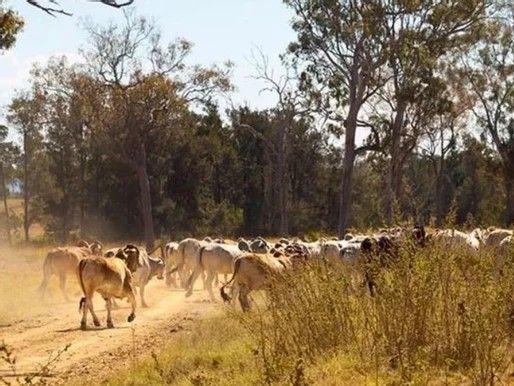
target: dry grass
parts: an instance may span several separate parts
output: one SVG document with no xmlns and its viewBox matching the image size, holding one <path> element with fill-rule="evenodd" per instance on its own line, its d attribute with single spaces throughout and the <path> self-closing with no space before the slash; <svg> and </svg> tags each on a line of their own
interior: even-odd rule
<svg viewBox="0 0 514 386">
<path fill-rule="evenodd" d="M 273 281 L 269 289 L 265 306 L 242 320 L 257 344 L 265 383 L 281 383 L 288 379 L 292 384 L 312 383 L 332 383 L 332 373 L 361 374 L 359 384 L 423 384 L 439 379 L 449 384 L 459 384 L 464 378 L 469 383 L 480 385 L 494 384 L 499 381 L 512 382 L 512 352 L 511 348 L 514 277 L 513 267 L 506 267 L 501 275 L 495 272 L 494 255 L 492 251 L 473 255 L 461 250 L 429 248 L 415 253 L 406 249 L 388 269 L 371 266 L 378 289 L 378 296 L 371 298 L 362 282 L 361 268 L 354 271 L 343 265 L 334 267 L 322 261 L 315 261 L 303 268 L 286 274 Z M 327 368 L 327 358 L 336 358 L 332 365 Z"/>
<path fill-rule="evenodd" d="M 201 321 L 190 331 L 184 331 L 177 333 L 176 337 L 162 352 L 145 359 L 132 369 L 115 375 L 105 383 L 113 386 L 130 385 L 216 385 L 225 386 L 254 385 L 261 384 L 259 367 L 255 365 L 256 358 L 252 350 L 252 345 L 249 336 L 237 321 L 225 315 L 209 318 Z"/>
</svg>

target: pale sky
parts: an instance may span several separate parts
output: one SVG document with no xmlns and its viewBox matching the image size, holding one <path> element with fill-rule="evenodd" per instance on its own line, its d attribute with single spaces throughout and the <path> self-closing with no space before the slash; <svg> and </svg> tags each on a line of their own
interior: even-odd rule
<svg viewBox="0 0 514 386">
<path fill-rule="evenodd" d="M 259 92 L 264 84 L 249 78 L 255 72 L 251 64 L 252 51 L 259 47 L 270 60 L 271 66 L 280 72 L 280 62 L 278 56 L 286 50 L 288 43 L 294 40 L 295 36 L 290 26 L 291 13 L 280 0 L 135 0 L 136 13 L 154 19 L 161 29 L 164 43 L 179 37 L 185 38 L 194 44 L 192 55 L 188 62 L 206 65 L 231 61 L 235 64 L 233 81 L 238 90 L 232 97 L 237 104 L 248 103 L 251 107 L 261 108 L 270 107 L 274 102 L 272 95 Z M 54 18 L 29 5 L 23 0 L 6 0 L 7 6 L 14 8 L 23 16 L 26 22 L 25 28 L 19 36 L 15 47 L 0 56 L 0 103 L 3 113 L 16 89 L 22 89 L 28 85 L 29 70 L 34 62 L 44 63 L 50 56 L 66 54 L 73 60 L 79 60 L 78 49 L 86 44 L 87 36 L 81 26 L 81 19 L 91 18 L 98 23 L 106 23 L 110 20 L 121 20 L 121 11 L 103 5 L 82 0 L 60 0 L 61 5 L 68 11 L 74 13 L 72 17 L 61 15 Z M 5 121 L 0 115 L 0 123 Z"/>
</svg>

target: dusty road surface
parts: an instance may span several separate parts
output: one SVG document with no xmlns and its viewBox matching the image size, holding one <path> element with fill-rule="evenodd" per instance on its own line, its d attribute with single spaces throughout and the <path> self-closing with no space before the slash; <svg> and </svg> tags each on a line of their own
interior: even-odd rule
<svg viewBox="0 0 514 386">
<path fill-rule="evenodd" d="M 93 327 L 90 315 L 88 315 L 88 331 L 79 330 L 80 318 L 78 311 L 79 296 L 74 296 L 75 302 L 48 305 L 46 310 L 0 327 L 0 340 L 12 347 L 17 358 L 15 369 L 17 377 L 30 376 L 35 373 L 46 375 L 41 379 L 49 384 L 65 384 L 78 377 L 85 376 L 97 379 L 120 366 L 128 369 L 136 358 L 158 350 L 173 339 L 174 334 L 188 328 L 196 321 L 220 310 L 220 303 L 211 303 L 205 291 L 196 290 L 191 298 L 186 299 L 183 291 L 166 288 L 163 282 L 153 279 L 148 286 L 145 294 L 149 308 L 140 308 L 139 297 L 135 321 L 129 324 L 126 320 L 130 310 L 126 301 L 118 302 L 121 308 L 113 311 L 115 329 L 106 329 L 105 324 L 106 313 L 103 301 L 99 295 L 95 295 L 95 308 L 103 326 L 97 328 Z M 13 374 L 13 368 L 7 363 L 0 363 L 0 376 L 15 383 L 17 378 Z M 41 368 L 50 362 L 47 370 Z"/>
</svg>

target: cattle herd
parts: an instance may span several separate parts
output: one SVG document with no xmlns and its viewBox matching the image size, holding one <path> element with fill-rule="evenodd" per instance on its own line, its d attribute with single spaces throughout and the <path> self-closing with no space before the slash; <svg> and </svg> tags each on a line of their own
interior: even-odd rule
<svg viewBox="0 0 514 386">
<path fill-rule="evenodd" d="M 421 225 L 410 228 L 397 228 L 383 229 L 375 234 L 361 235 L 347 233 L 344 239 L 322 239 L 312 242 L 284 238 L 272 243 L 261 237 L 250 240 L 242 239 L 236 240 L 187 238 L 179 242 L 169 242 L 161 248 L 161 258 L 152 257 L 142 248 L 130 244 L 125 246 L 104 251 L 101 243 L 97 241 L 90 243 L 81 240 L 76 246 L 55 248 L 47 254 L 43 267 L 43 280 L 38 290 L 43 298 L 51 275 L 59 276 L 60 289 L 68 301 L 65 286 L 67 275 L 77 275 L 83 294 L 78 307 L 82 313 L 81 328 L 86 330 L 88 310 L 92 315 L 94 326 L 101 324 L 94 310 L 92 299 L 95 292 L 99 293 L 106 302 L 107 326 L 112 327 L 111 311 L 117 299 L 127 298 L 132 307 L 127 321 L 134 321 L 136 306 L 136 286 L 139 290 L 141 307 L 147 307 L 144 294 L 146 286 L 151 278 L 165 279 L 165 285 L 184 289 L 186 298 L 191 295 L 196 281 L 200 276 L 211 299 L 215 300 L 213 287 L 218 285 L 222 274 L 225 280 L 220 288 L 220 296 L 226 303 L 238 298 L 242 310 L 247 311 L 251 308 L 250 293 L 264 288 L 270 276 L 296 267 L 312 259 L 321 259 L 330 264 L 339 264 L 374 261 L 385 267 L 393 259 L 400 247 L 421 248 L 432 242 L 449 248 L 457 247 L 471 253 L 477 253 L 482 248 L 497 248 L 498 269 L 514 244 L 512 230 L 491 228 L 487 229 L 476 229 L 469 233 L 453 229 L 446 229 L 427 232 Z M 371 271 L 365 268 L 361 273 L 371 296 L 375 296 L 376 285 Z"/>
</svg>

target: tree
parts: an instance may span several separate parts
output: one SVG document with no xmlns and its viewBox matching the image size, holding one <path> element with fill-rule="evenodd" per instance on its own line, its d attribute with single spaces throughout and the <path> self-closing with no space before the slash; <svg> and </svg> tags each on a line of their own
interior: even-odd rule
<svg viewBox="0 0 514 386">
<path fill-rule="evenodd" d="M 475 46 L 471 52 L 464 54 L 460 57 L 460 68 L 456 73 L 457 81 L 466 85 L 466 89 L 475 100 L 472 112 L 477 122 L 483 129 L 483 134 L 489 138 L 501 157 L 505 194 L 505 225 L 511 225 L 514 221 L 514 29 L 512 25 L 514 18 L 513 13 L 508 12 L 503 19 L 499 18 L 490 22 L 489 27 L 485 32 L 484 40 Z"/>
<path fill-rule="evenodd" d="M 7 189 L 6 185 L 12 178 L 14 166 L 19 155 L 19 149 L 14 143 L 6 140 L 9 132 L 7 127 L 3 125 L 0 125 L 0 189 L 1 191 L 4 209 L 6 233 L 7 239 L 9 244 L 12 244 L 11 229 L 11 222 L 7 200 Z"/>
<path fill-rule="evenodd" d="M 44 100 L 43 96 L 29 92 L 19 93 L 11 102 L 8 108 L 7 121 L 12 124 L 21 136 L 22 145 L 21 164 L 20 170 L 23 183 L 24 217 L 23 225 L 25 240 L 29 242 L 29 230 L 31 225 L 40 218 L 42 210 L 42 197 L 48 193 L 48 196 L 52 195 L 51 190 L 53 185 L 48 173 L 48 167 L 46 155 L 43 144 L 43 135 L 42 128 L 44 123 L 42 115 Z"/>
<path fill-rule="evenodd" d="M 391 79 L 380 93 L 385 106 L 391 109 L 391 118 L 385 128 L 388 133 L 388 152 L 390 156 L 387 181 L 386 204 L 386 216 L 388 223 L 392 224 L 393 214 L 393 202 L 400 199 L 402 170 L 406 159 L 413 151 L 422 132 L 421 128 L 436 116 L 444 113 L 450 109 L 449 97 L 446 92 L 446 83 L 439 75 L 441 58 L 458 48 L 470 45 L 479 38 L 478 30 L 482 27 L 489 1 L 480 0 L 466 1 L 441 2 L 435 6 L 430 2 L 382 2 L 384 28 L 386 32 L 388 69 L 391 75 Z"/>
<path fill-rule="evenodd" d="M 383 37 L 385 32 L 381 25 L 382 10 L 378 1 L 285 0 L 284 2 L 295 11 L 296 17 L 293 21 L 293 28 L 297 33 L 297 42 L 291 43 L 288 50 L 295 56 L 298 68 L 302 71 L 302 89 L 308 92 L 309 98 L 319 113 L 328 112 L 328 118 L 336 124 L 339 133 L 344 129 L 345 138 L 339 214 L 339 236 L 343 237 L 350 219 L 354 163 L 357 155 L 369 149 L 367 145 L 357 149 L 355 139 L 363 106 L 383 85 L 381 70 L 386 61 L 384 53 Z"/>
<path fill-rule="evenodd" d="M 140 201 L 141 217 L 143 221 L 146 245 L 151 251 L 155 239 L 150 184 L 148 172 L 148 159 L 151 143 L 161 141 L 166 142 L 165 138 L 172 136 L 175 128 L 187 126 L 188 108 L 190 103 L 210 101 L 218 92 L 231 90 L 229 79 L 230 66 L 224 69 L 216 67 L 210 68 L 203 68 L 199 66 L 187 67 L 184 62 L 191 50 L 191 44 L 184 40 L 178 40 L 166 47 L 162 47 L 160 34 L 154 25 L 142 17 L 136 17 L 131 11 L 124 12 L 124 26 L 118 26 L 111 24 L 106 27 L 92 25 L 88 26 L 91 40 L 89 48 L 83 53 L 89 65 L 89 73 L 96 79 L 102 99 L 98 105 L 90 110 L 95 113 L 88 124 L 93 132 L 93 136 L 98 137 L 112 156 L 127 166 L 136 174 L 140 192 Z M 100 101 L 96 97 L 95 104 Z"/>
</svg>

